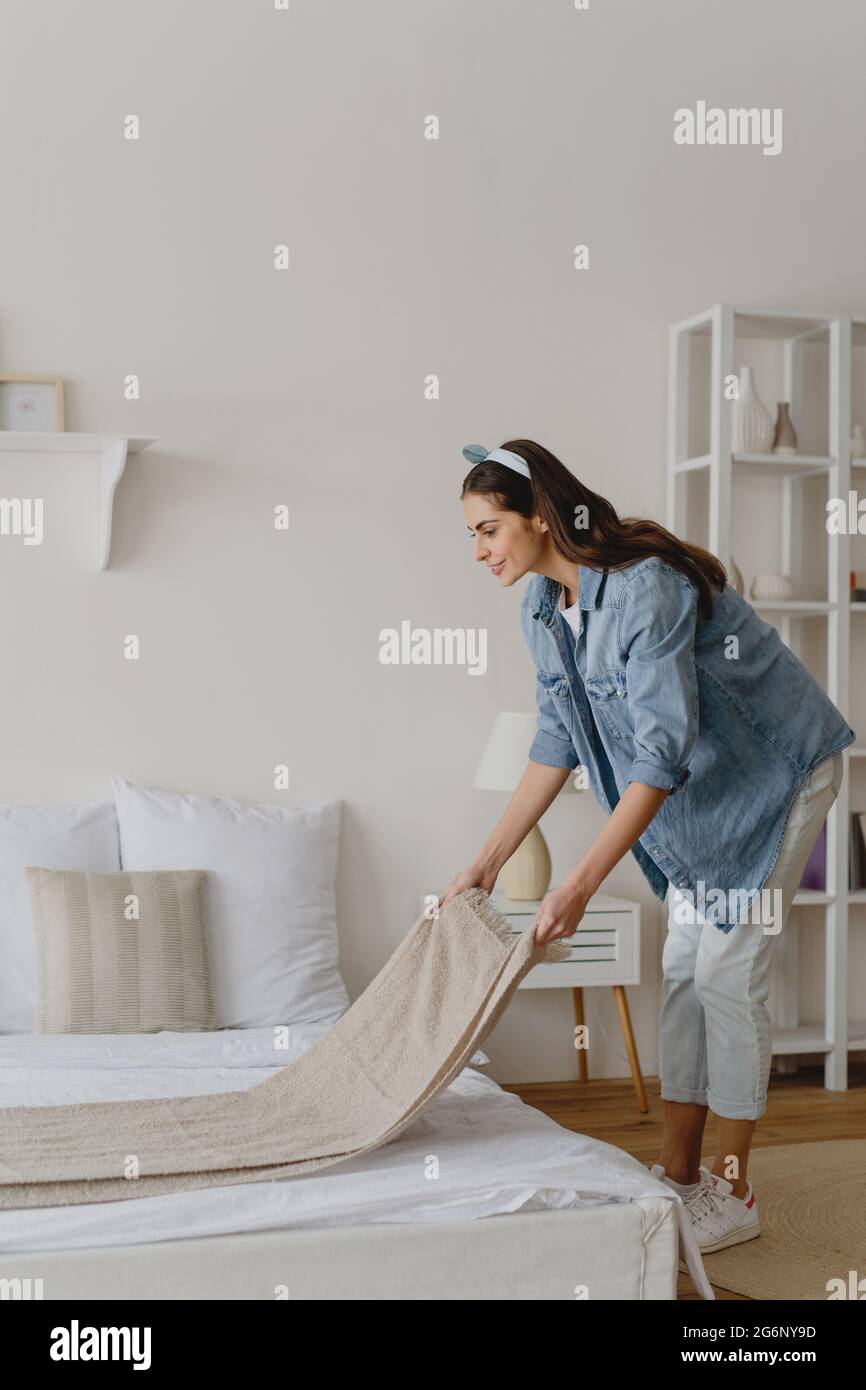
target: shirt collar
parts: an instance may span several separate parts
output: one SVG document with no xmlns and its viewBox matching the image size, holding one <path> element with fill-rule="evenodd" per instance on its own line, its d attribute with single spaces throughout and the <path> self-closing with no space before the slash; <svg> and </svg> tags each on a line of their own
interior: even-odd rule
<svg viewBox="0 0 866 1390">
<path fill-rule="evenodd" d="M 545 578 L 539 601 L 533 614 L 534 618 L 540 618 L 545 625 L 550 627 L 558 610 L 562 586 L 559 582 L 550 578 Z M 578 607 L 583 610 L 598 608 L 598 591 L 605 572 L 579 566 L 579 590 Z"/>
</svg>

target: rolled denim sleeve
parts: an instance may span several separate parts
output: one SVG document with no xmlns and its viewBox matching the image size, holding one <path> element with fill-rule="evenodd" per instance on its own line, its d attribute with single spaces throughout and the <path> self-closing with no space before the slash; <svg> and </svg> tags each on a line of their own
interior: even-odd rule
<svg viewBox="0 0 866 1390">
<path fill-rule="evenodd" d="M 650 567 L 639 572 L 624 591 L 618 640 L 626 661 L 627 696 L 634 729 L 634 757 L 628 772 L 628 780 L 672 791 L 683 790 L 691 774 L 688 767 L 696 746 L 699 732 L 698 685 L 694 654 L 698 592 L 689 580 L 668 568 Z"/>
<path fill-rule="evenodd" d="M 573 769 L 579 765 L 579 759 L 568 731 L 562 721 L 550 692 L 537 675 L 536 688 L 536 698 L 538 714 L 538 728 L 528 754 L 529 760 L 549 766 Z"/>
</svg>

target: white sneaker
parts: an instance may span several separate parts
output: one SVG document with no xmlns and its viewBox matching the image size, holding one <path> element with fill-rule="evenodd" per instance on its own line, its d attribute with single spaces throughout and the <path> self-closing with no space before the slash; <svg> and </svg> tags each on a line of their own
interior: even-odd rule
<svg viewBox="0 0 866 1390">
<path fill-rule="evenodd" d="M 650 1167 L 650 1173 L 660 1181 L 671 1187 L 685 1200 L 686 1196 L 694 1191 L 700 1185 L 701 1180 L 694 1184 L 682 1184 L 675 1181 L 667 1175 L 663 1166 L 659 1164 L 655 1164 Z"/>
<path fill-rule="evenodd" d="M 700 1165 L 701 1182 L 692 1192 L 683 1194 L 683 1202 L 687 1210 L 702 1256 L 756 1237 L 761 1234 L 757 1202 L 749 1181 L 744 1198 L 734 1197 L 731 1183 Z"/>
<path fill-rule="evenodd" d="M 683 1227 L 684 1223 L 692 1240 L 693 1247 L 697 1248 L 697 1262 L 700 1267 L 700 1274 L 690 1267 L 688 1255 L 681 1253 L 678 1260 L 678 1267 L 681 1273 L 690 1275 L 695 1286 L 701 1292 L 702 1297 L 711 1298 L 716 1296 L 710 1291 L 709 1284 L 704 1290 L 703 1286 L 707 1277 L 701 1262 L 700 1248 L 694 1226 L 690 1220 L 688 1201 L 705 1183 L 703 1173 L 707 1170 L 702 1170 L 698 1181 L 693 1184 L 681 1184 L 669 1177 L 661 1164 L 655 1164 L 650 1167 L 650 1172 L 656 1179 L 673 1189 L 680 1198 L 682 1210 L 679 1220 L 680 1238 L 680 1251 L 687 1240 Z M 695 1256 L 691 1255 L 693 1264 Z"/>
</svg>

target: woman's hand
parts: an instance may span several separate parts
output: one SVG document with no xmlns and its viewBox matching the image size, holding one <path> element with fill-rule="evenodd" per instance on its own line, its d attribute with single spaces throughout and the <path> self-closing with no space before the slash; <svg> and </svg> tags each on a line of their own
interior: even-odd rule
<svg viewBox="0 0 866 1390">
<path fill-rule="evenodd" d="M 635 843 L 651 821 L 670 792 L 632 781 L 622 796 L 602 831 L 560 888 L 548 894 L 541 903 L 534 932 L 535 945 L 539 946 L 553 940 L 574 934 L 590 900 L 611 870 Z"/>
<path fill-rule="evenodd" d="M 575 933 L 582 918 L 591 895 L 583 889 L 566 883 L 546 895 L 538 910 L 533 940 L 536 947 L 541 947 L 554 940 L 570 936 Z"/>
<path fill-rule="evenodd" d="M 493 871 L 477 865 L 471 865 L 460 873 L 453 879 L 440 899 L 439 904 L 440 909 L 453 897 L 466 890 L 473 887 L 480 887 L 491 893 L 495 885 L 497 874 Z"/>
</svg>

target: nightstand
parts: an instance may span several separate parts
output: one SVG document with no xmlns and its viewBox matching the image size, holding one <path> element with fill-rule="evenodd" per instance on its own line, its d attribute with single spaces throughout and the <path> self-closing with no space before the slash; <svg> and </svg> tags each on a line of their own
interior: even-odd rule
<svg viewBox="0 0 866 1390">
<path fill-rule="evenodd" d="M 604 985 L 612 988 L 616 1000 L 621 1028 L 627 1051 L 639 1110 L 646 1114 L 648 1107 L 624 986 L 640 983 L 640 906 L 634 902 L 597 894 L 590 901 L 574 936 L 565 939 L 571 950 L 571 960 L 537 965 L 520 981 L 519 989 L 572 988 L 576 1027 L 584 1024 L 583 987 Z M 516 933 L 530 930 L 542 901 L 513 901 L 495 889 L 490 902 L 510 921 Z M 587 1048 L 577 1050 L 580 1081 L 588 1080 Z"/>
</svg>

